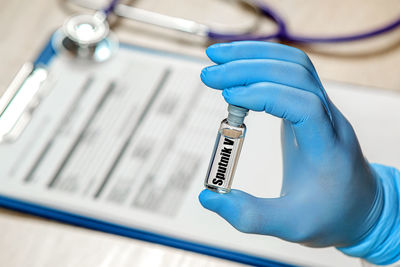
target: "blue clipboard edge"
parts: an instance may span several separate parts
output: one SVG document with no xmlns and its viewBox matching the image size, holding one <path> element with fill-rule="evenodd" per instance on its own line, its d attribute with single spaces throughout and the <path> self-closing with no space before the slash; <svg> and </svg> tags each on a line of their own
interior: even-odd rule
<svg viewBox="0 0 400 267">
<path fill-rule="evenodd" d="M 177 248 L 207 255 L 256 266 L 290 267 L 293 265 L 290 265 L 262 258 L 224 249 L 183 240 L 133 228 L 88 217 L 56 209 L 41 205 L 20 200 L 13 198 L 0 195 L 0 206 L 6 208 L 57 221 L 77 226 L 108 233 L 127 237 Z"/>
<path fill-rule="evenodd" d="M 140 240 L 159 244 L 194 252 L 254 266 L 283 267 L 294 267 L 294 266 L 276 261 L 220 248 L 170 237 L 117 224 L 76 214 L 29 202 L 6 196 L 0 195 L 0 206 L 2 207 L 56 221 L 90 229 Z M 52 35 L 50 39 L 44 47 L 39 55 L 34 62 L 34 67 L 43 66 L 48 66 L 53 58 L 57 53 L 52 44 Z M 147 53 L 156 53 L 162 55 L 166 55 L 194 61 L 203 61 L 202 59 L 185 55 L 175 54 L 175 53 L 126 44 L 120 44 L 121 48 L 140 50 Z"/>
</svg>

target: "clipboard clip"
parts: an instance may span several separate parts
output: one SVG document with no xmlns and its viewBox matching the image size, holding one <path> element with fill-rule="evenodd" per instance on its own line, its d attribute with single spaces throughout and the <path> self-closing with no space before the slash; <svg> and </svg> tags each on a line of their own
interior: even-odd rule
<svg viewBox="0 0 400 267">
<path fill-rule="evenodd" d="M 48 71 L 44 68 L 39 66 L 35 66 L 30 62 L 23 65 L 5 92 L 0 99 L 0 143 L 13 142 L 19 137 L 30 120 L 34 111 L 39 104 L 43 96 L 42 84 L 46 79 L 48 75 Z"/>
</svg>

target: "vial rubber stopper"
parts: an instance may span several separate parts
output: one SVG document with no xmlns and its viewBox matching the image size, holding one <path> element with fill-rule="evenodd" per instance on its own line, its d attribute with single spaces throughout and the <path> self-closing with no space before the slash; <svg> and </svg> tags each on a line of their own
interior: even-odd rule
<svg viewBox="0 0 400 267">
<path fill-rule="evenodd" d="M 227 120 L 229 124 L 230 125 L 236 127 L 240 127 L 243 123 L 245 117 L 247 116 L 249 109 L 244 108 L 237 106 L 229 104 L 228 107 L 228 115 Z"/>
</svg>

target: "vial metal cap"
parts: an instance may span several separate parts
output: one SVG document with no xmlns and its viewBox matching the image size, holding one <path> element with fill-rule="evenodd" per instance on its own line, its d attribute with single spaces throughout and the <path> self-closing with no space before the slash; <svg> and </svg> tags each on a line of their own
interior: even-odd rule
<svg viewBox="0 0 400 267">
<path fill-rule="evenodd" d="M 244 119 L 247 115 L 249 110 L 248 109 L 233 105 L 229 104 L 228 107 L 228 119 L 227 117 L 228 122 L 231 126 L 240 127 L 243 123 Z"/>
</svg>

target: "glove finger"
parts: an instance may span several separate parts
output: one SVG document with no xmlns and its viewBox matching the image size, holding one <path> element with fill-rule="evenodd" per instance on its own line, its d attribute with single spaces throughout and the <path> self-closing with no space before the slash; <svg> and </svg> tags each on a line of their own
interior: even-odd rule
<svg viewBox="0 0 400 267">
<path fill-rule="evenodd" d="M 314 94 L 283 85 L 269 82 L 262 82 L 244 86 L 234 87 L 223 90 L 223 96 L 228 103 L 250 109 L 256 111 L 264 111 L 274 116 L 290 121 L 292 125 L 298 145 L 312 150 L 329 149 L 324 146 L 333 143 L 327 141 L 334 137 L 335 133 L 331 123 L 322 103 L 319 98 Z"/>
<path fill-rule="evenodd" d="M 299 88 L 305 90 L 315 90 L 315 93 L 319 93 L 320 89 L 318 83 L 310 73 L 301 65 L 289 62 L 271 59 L 257 59 L 249 60 L 238 60 L 219 65 L 215 65 L 204 68 L 201 73 L 202 81 L 208 86 L 217 89 L 222 89 L 237 86 L 266 81 L 278 83 Z"/>
<path fill-rule="evenodd" d="M 286 197 L 278 198 L 258 198 L 239 190 L 233 190 L 229 193 L 225 194 L 221 194 L 205 189 L 200 193 L 199 198 L 201 205 L 205 208 L 217 213 L 238 230 L 245 233 L 252 233 L 270 235 L 293 241 L 297 238 L 294 231 L 296 227 L 293 225 L 294 219 L 290 201 Z"/>
<path fill-rule="evenodd" d="M 272 59 L 294 63 L 302 66 L 309 71 L 320 86 L 322 95 L 324 99 L 327 103 L 323 102 L 329 107 L 327 112 L 332 120 L 331 111 L 331 106 L 328 100 L 329 99 L 325 91 L 314 66 L 306 53 L 297 48 L 281 44 L 261 41 L 237 41 L 239 42 L 223 43 L 217 43 L 207 48 L 206 52 L 208 57 L 214 62 L 218 64 L 222 64 L 237 60 L 250 59 Z"/>
<path fill-rule="evenodd" d="M 319 78 L 313 65 L 308 56 L 304 52 L 299 49 L 285 45 L 270 42 L 250 41 L 239 41 L 241 42 L 223 43 L 214 44 L 207 48 L 206 53 L 210 60 L 218 64 L 223 64 L 232 61 L 246 59 L 273 59 L 295 63 L 304 66 L 320 84 Z"/>
<path fill-rule="evenodd" d="M 324 104 L 325 108 L 329 111 L 328 100 L 323 89 L 314 78 L 311 73 L 302 66 L 294 63 L 268 59 L 258 59 L 256 60 L 241 60 L 229 62 L 225 64 L 212 66 L 203 69 L 201 75 L 203 83 L 212 88 L 221 89 L 252 84 L 253 83 L 262 82 L 266 81 L 285 85 L 314 93 L 319 97 Z"/>
</svg>

